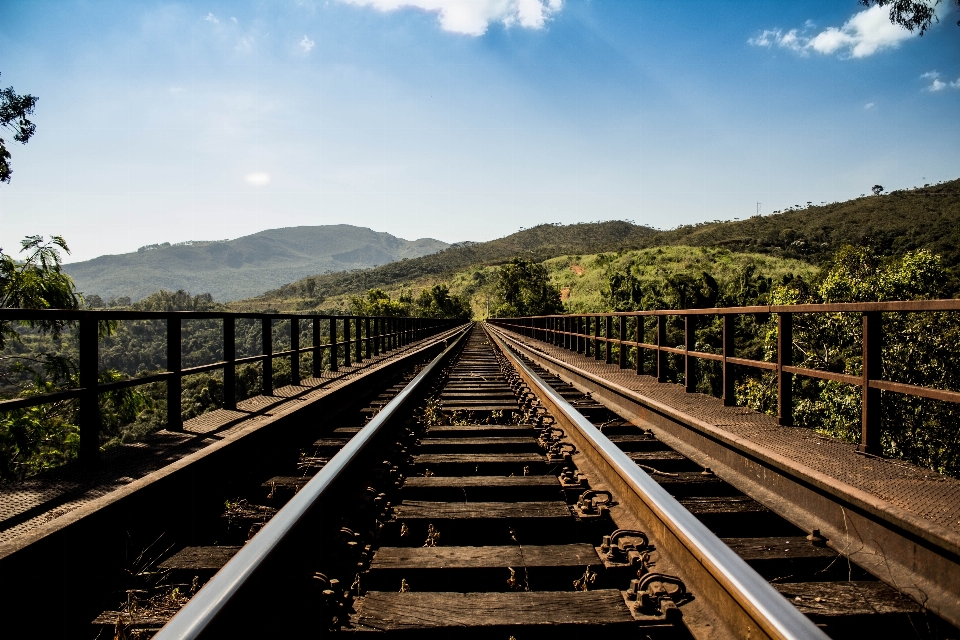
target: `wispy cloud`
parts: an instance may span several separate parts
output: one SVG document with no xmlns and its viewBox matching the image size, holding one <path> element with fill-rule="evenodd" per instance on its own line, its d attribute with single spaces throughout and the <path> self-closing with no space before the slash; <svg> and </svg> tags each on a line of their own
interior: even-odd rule
<svg viewBox="0 0 960 640">
<path fill-rule="evenodd" d="M 499 22 L 507 26 L 518 25 L 523 28 L 542 29 L 551 16 L 562 8 L 562 0 L 340 0 L 350 4 L 373 7 L 382 11 L 392 11 L 403 8 L 414 8 L 437 13 L 441 28 L 446 31 L 468 35 L 479 36 L 485 33 L 490 23 Z"/>
<path fill-rule="evenodd" d="M 265 186 L 272 180 L 269 174 L 265 172 L 255 172 L 246 175 L 244 179 L 249 184 L 255 186 Z"/>
<path fill-rule="evenodd" d="M 749 45 L 768 47 L 776 46 L 790 50 L 800 55 L 808 55 L 812 52 L 826 55 L 837 54 L 842 58 L 864 58 L 886 49 L 896 48 L 904 41 L 916 35 L 890 22 L 888 9 L 876 5 L 857 13 L 840 27 L 829 27 L 817 32 L 813 23 L 808 20 L 802 28 L 796 28 L 785 31 L 778 29 L 765 30 L 758 35 L 748 40 Z"/>
<path fill-rule="evenodd" d="M 305 34 L 302 39 L 298 44 L 298 45 L 304 53 L 309 53 L 313 49 L 315 45 L 314 41 L 308 38 Z"/>
<path fill-rule="evenodd" d="M 169 92 L 172 94 L 177 94 L 182 93 L 186 90 L 182 87 L 179 86 L 169 87 Z"/>
<path fill-rule="evenodd" d="M 867 110 L 873 109 L 875 107 L 875 103 L 871 102 L 864 104 L 864 109 Z"/>
<path fill-rule="evenodd" d="M 204 19 L 204 20 L 215 24 L 219 24 L 219 20 L 212 12 L 208 12 L 207 16 Z"/>
<path fill-rule="evenodd" d="M 920 79 L 932 81 L 925 87 L 925 91 L 936 92 L 941 91 L 947 88 L 960 89 L 960 77 L 956 81 L 950 82 L 944 81 L 940 79 L 942 75 L 939 71 L 933 70 L 924 73 L 920 75 Z"/>
</svg>

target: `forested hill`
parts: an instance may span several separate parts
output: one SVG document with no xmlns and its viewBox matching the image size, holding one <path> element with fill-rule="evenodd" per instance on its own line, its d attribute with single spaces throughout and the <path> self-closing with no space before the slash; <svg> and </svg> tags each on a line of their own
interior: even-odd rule
<svg viewBox="0 0 960 640">
<path fill-rule="evenodd" d="M 302 279 L 266 293 L 254 300 L 246 301 L 255 306 L 266 304 L 273 300 L 296 297 L 321 303 L 326 297 L 360 291 L 375 287 L 388 287 L 393 284 L 430 276 L 446 274 L 473 265 L 502 263 L 518 255 L 538 261 L 561 255 L 582 253 L 586 254 L 645 246 L 644 240 L 658 233 L 655 229 L 620 221 L 567 225 L 542 224 L 492 241 L 476 243 L 468 242 L 455 244 L 437 253 L 387 264 L 373 269 L 319 275 Z"/>
<path fill-rule="evenodd" d="M 787 257 L 804 259 L 815 264 L 830 256 L 842 245 L 869 245 L 880 254 L 893 255 L 916 249 L 925 248 L 942 256 L 948 269 L 955 271 L 960 267 L 960 179 L 935 185 L 876 196 L 871 195 L 843 202 L 792 209 L 772 215 L 752 217 L 741 221 L 702 223 L 659 233 L 646 239 L 647 246 L 666 245 L 682 245 L 723 247 L 734 251 L 767 253 Z"/>
<path fill-rule="evenodd" d="M 306 304 L 321 306 L 325 298 L 380 287 L 386 287 L 427 277 L 447 275 L 469 266 L 500 264 L 518 255 L 540 261 L 556 256 L 606 252 L 662 246 L 710 246 L 750 253 L 762 253 L 820 264 L 844 244 L 869 245 L 882 254 L 896 254 L 924 247 L 943 256 L 946 267 L 955 274 L 960 268 L 960 179 L 935 185 L 817 206 L 803 206 L 765 216 L 756 216 L 742 221 L 708 222 L 662 231 L 621 221 L 570 225 L 541 225 L 489 242 L 455 244 L 435 254 L 388 264 L 374 269 L 310 276 L 239 304 L 254 307 L 272 306 L 272 302 L 295 298 Z"/>
<path fill-rule="evenodd" d="M 211 293 L 216 301 L 227 301 L 256 296 L 283 283 L 317 273 L 368 268 L 406 258 L 415 258 L 444 249 L 449 244 L 428 238 L 411 241 L 366 228 L 347 225 L 327 225 L 271 229 L 233 240 L 144 246 L 135 253 L 102 256 L 92 260 L 64 265 L 65 271 L 74 278 L 78 290 L 89 296 L 95 294 L 104 299 L 128 297 L 135 301 L 162 289 L 173 291 L 181 289 L 198 293 Z"/>
</svg>

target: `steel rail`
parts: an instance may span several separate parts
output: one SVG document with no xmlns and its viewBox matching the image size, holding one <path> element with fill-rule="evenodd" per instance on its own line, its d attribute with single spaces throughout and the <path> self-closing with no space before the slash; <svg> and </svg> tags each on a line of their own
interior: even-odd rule
<svg viewBox="0 0 960 640">
<path fill-rule="evenodd" d="M 459 344 L 469 331 L 465 328 L 442 353 L 435 358 L 381 410 L 278 512 L 264 526 L 208 583 L 154 636 L 154 640 L 192 640 L 200 637 L 209 627 L 246 582 L 279 546 L 284 538 L 313 507 L 359 455 L 377 436 L 381 430 L 420 386 Z"/>
<path fill-rule="evenodd" d="M 680 543 L 693 558 L 724 590 L 767 637 L 785 640 L 822 640 L 828 638 L 814 623 L 797 609 L 644 471 L 625 453 L 604 435 L 556 391 L 545 382 L 521 359 L 515 355 L 495 332 L 487 332 L 521 372 L 578 431 L 583 441 L 589 444 L 608 466 Z"/>
</svg>

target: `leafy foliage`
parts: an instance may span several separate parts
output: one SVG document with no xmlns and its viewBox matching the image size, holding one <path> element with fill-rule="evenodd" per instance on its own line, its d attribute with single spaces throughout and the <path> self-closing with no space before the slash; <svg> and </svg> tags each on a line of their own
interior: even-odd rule
<svg viewBox="0 0 960 640">
<path fill-rule="evenodd" d="M 26 117 L 33 114 L 38 98 L 29 94 L 21 95 L 16 94 L 12 87 L 0 90 L 0 127 L 12 132 L 14 141 L 25 145 L 35 132 L 37 126 Z M 0 138 L 0 182 L 10 183 L 12 172 L 9 161 L 11 157 L 3 138 Z"/>
<path fill-rule="evenodd" d="M 896 24 L 910 31 L 919 30 L 919 36 L 924 35 L 925 31 L 931 27 L 934 21 L 939 22 L 936 12 L 936 6 L 940 4 L 941 0 L 935 0 L 931 2 L 923 0 L 858 0 L 861 5 L 868 7 L 875 5 L 882 7 L 890 6 L 889 17 L 891 23 Z M 960 7 L 960 0 L 952 0 L 952 3 Z"/>
<path fill-rule="evenodd" d="M 499 269 L 496 285 L 496 292 L 499 303 L 494 312 L 495 317 L 513 317 L 559 313 L 562 309 L 560 298 L 560 292 L 550 281 L 547 269 L 541 264 L 520 258 L 515 258 Z"/>
<path fill-rule="evenodd" d="M 944 298 L 953 294 L 940 257 L 922 250 L 895 257 L 880 257 L 865 247 L 843 247 L 813 286 L 800 287 L 791 282 L 774 288 L 772 303 L 825 303 L 931 299 Z M 882 376 L 887 380 L 942 389 L 960 390 L 960 374 L 956 361 L 960 338 L 960 318 L 950 313 L 886 313 L 881 316 L 884 338 Z M 883 453 L 949 474 L 960 474 L 960 408 L 953 404 L 882 391 L 881 427 Z M 859 313 L 837 314 L 796 314 L 794 322 L 793 357 L 798 366 L 862 376 L 862 321 Z M 860 440 L 861 394 L 859 388 L 842 383 L 797 377 L 793 383 L 796 423 L 855 443 Z M 736 390 L 749 406 L 774 414 L 776 407 L 776 390 L 770 377 L 744 379 Z M 765 359 L 775 359 L 776 335 L 772 320 L 762 327 Z"/>
</svg>

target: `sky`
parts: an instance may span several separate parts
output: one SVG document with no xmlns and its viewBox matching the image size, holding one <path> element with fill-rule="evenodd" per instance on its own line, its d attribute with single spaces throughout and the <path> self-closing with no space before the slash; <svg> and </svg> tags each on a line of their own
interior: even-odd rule
<svg viewBox="0 0 960 640">
<path fill-rule="evenodd" d="M 11 152 L 12 182 L 0 185 L 0 247 L 12 253 L 26 234 L 63 235 L 73 251 L 67 262 L 132 251 L 153 243 L 236 238 L 269 228 L 350 223 L 407 238 L 432 237 L 448 242 L 491 240 L 537 224 L 624 219 L 663 229 L 710 220 L 743 218 L 809 202 L 817 204 L 858 197 L 877 183 L 890 190 L 960 177 L 960 18 L 952 2 L 940 4 L 940 21 L 921 38 L 890 24 L 883 9 L 862 7 L 854 0 L 802 1 L 488 0 L 277 0 L 270 2 L 130 2 L 6 0 L 0 19 L 0 86 L 37 96 L 35 136 L 23 147 L 1 132 Z"/>
</svg>

